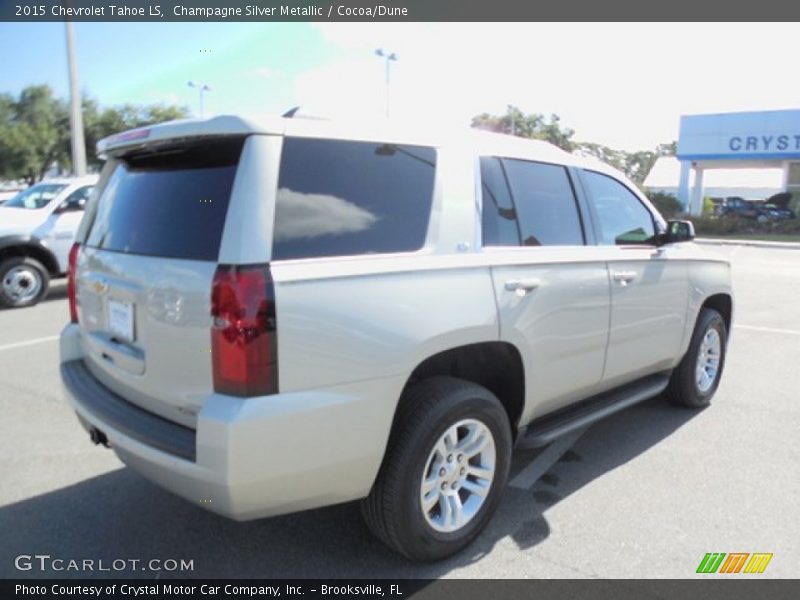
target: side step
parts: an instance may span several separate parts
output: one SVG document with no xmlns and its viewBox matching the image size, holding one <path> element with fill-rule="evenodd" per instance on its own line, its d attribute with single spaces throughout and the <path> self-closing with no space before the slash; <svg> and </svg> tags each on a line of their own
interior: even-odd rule
<svg viewBox="0 0 800 600">
<path fill-rule="evenodd" d="M 615 389 L 593 396 L 574 405 L 565 407 L 536 419 L 527 426 L 525 433 L 518 438 L 517 448 L 536 448 L 546 446 L 559 437 L 578 429 L 583 428 L 632 405 L 656 396 L 667 387 L 671 372 L 666 372 L 649 376 Z"/>
</svg>

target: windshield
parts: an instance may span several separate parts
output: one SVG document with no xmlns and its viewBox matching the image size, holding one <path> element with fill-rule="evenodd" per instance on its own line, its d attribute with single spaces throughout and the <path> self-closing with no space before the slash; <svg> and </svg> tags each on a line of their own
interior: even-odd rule
<svg viewBox="0 0 800 600">
<path fill-rule="evenodd" d="M 41 183 L 33 186 L 21 192 L 3 204 L 4 207 L 22 208 L 29 209 L 39 209 L 44 207 L 68 185 L 66 184 Z"/>
</svg>

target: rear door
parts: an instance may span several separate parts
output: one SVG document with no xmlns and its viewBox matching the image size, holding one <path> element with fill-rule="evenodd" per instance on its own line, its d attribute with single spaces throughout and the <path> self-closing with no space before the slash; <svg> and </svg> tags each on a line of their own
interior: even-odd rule
<svg viewBox="0 0 800 600">
<path fill-rule="evenodd" d="M 210 293 L 231 193 L 244 138 L 220 138 L 149 151 L 115 160 L 106 176 L 82 246 L 77 277 L 80 326 L 87 354 L 86 365 L 101 382 L 134 404 L 181 424 L 194 427 L 202 402 L 213 390 L 210 351 Z"/>
<path fill-rule="evenodd" d="M 604 247 L 598 252 L 607 258 L 611 281 L 611 316 L 609 341 L 604 378 L 610 384 L 622 383 L 670 367 L 679 354 L 685 326 L 689 292 L 686 260 L 682 256 L 681 245 L 655 247 L 656 222 L 653 214 L 637 196 L 621 182 L 605 174 L 586 170 L 580 174 L 589 196 L 588 200 L 597 228 L 598 243 Z"/>
<path fill-rule="evenodd" d="M 570 173 L 564 166 L 528 161 L 483 157 L 481 161 L 482 185 L 482 229 L 484 252 L 491 255 L 492 274 L 501 323 L 500 337 L 521 349 L 525 372 L 526 390 L 526 411 L 522 416 L 523 423 L 588 395 L 601 380 L 607 341 L 610 304 L 608 275 L 605 263 L 588 244 Z"/>
</svg>

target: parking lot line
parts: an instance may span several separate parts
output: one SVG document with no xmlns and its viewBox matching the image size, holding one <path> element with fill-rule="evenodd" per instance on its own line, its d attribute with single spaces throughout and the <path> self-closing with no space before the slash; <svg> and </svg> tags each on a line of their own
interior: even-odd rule
<svg viewBox="0 0 800 600">
<path fill-rule="evenodd" d="M 775 328 L 764 327 L 745 325 L 735 324 L 734 328 L 744 329 L 748 330 L 782 334 L 791 335 L 800 335 L 800 330 L 796 330 Z"/>
<path fill-rule="evenodd" d="M 559 459 L 565 452 L 571 448 L 586 429 L 582 429 L 571 434 L 565 436 L 557 440 L 551 444 L 516 475 L 509 485 L 516 488 L 524 489 L 528 489 L 548 471 Z"/>
<path fill-rule="evenodd" d="M 58 334 L 53 336 L 43 337 L 16 343 L 8 344 L 0 346 L 0 351 L 10 350 L 22 347 L 43 343 L 48 342 L 55 341 L 59 339 Z"/>
</svg>

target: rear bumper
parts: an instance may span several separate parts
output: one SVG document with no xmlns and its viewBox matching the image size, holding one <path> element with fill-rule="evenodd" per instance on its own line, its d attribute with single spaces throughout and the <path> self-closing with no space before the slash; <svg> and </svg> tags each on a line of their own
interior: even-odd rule
<svg viewBox="0 0 800 600">
<path fill-rule="evenodd" d="M 61 373 L 66 397 L 87 428 L 94 427 L 102 431 L 121 460 L 147 478 L 202 507 L 237 520 L 252 519 L 350 501 L 367 495 L 377 474 L 389 434 L 395 404 L 404 383 L 401 378 L 373 380 L 324 389 L 244 399 L 210 393 L 198 417 L 196 430 L 188 429 L 135 407 L 97 382 L 84 365 L 79 328 L 70 323 L 61 334 Z"/>
<path fill-rule="evenodd" d="M 131 404 L 101 384 L 95 379 L 82 360 L 74 360 L 61 363 L 60 370 L 63 385 L 69 396 L 80 400 L 81 406 L 96 416 L 106 426 L 157 450 L 194 462 L 196 458 L 196 431 L 172 422 L 146 411 Z"/>
</svg>

